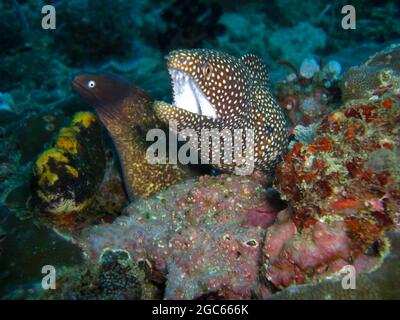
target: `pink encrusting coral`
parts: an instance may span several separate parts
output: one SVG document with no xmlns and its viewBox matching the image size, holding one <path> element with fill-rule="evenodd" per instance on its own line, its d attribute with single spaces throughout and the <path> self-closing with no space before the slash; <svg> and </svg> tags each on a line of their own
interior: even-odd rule
<svg viewBox="0 0 400 320">
<path fill-rule="evenodd" d="M 238 228 L 238 225 L 226 224 L 219 224 L 203 229 L 192 227 L 173 236 L 169 243 L 171 249 L 167 259 L 168 269 L 167 279 L 168 283 L 165 294 L 165 298 L 196 298 L 206 288 L 203 294 L 214 293 L 221 297 L 232 299 L 250 298 L 262 288 L 259 278 L 258 269 L 259 254 L 264 235 L 264 229 L 253 227 L 246 227 Z"/>
<path fill-rule="evenodd" d="M 338 272 L 346 265 L 353 264 L 358 272 L 367 271 L 377 264 L 380 259 L 376 256 L 371 256 L 363 255 L 358 256 L 356 261 L 351 260 L 350 249 L 352 245 L 350 237 L 346 233 L 346 226 L 344 222 L 338 221 L 331 224 L 318 222 L 308 228 L 299 231 L 294 222 L 289 218 L 282 218 L 280 213 L 275 224 L 269 228 L 267 234 L 263 251 L 263 255 L 265 259 L 264 272 L 265 277 L 277 287 L 280 288 L 295 284 L 302 284 L 308 282 L 316 282 L 334 273 Z"/>
<path fill-rule="evenodd" d="M 388 247 L 383 254 L 383 258 L 378 268 L 370 269 L 376 261 L 372 261 L 364 256 L 356 260 L 353 264 L 357 271 L 362 269 L 372 271 L 360 273 L 356 272 L 356 290 L 344 290 L 343 285 L 343 275 L 348 273 L 344 271 L 341 275 L 330 277 L 317 283 L 312 283 L 305 285 L 296 285 L 290 286 L 271 296 L 267 299 L 283 299 L 318 300 L 325 299 L 334 300 L 365 299 L 369 300 L 386 299 L 394 300 L 398 299 L 400 280 L 399 282 L 400 264 L 400 233 L 397 231 L 388 231 L 385 236 L 387 237 Z"/>
<path fill-rule="evenodd" d="M 166 282 L 165 299 L 190 299 L 212 294 L 229 299 L 248 299 L 254 296 L 266 296 L 271 292 L 259 278 L 260 257 L 266 231 L 265 227 L 273 223 L 278 211 L 267 201 L 268 195 L 266 190 L 256 178 L 222 175 L 217 177 L 206 176 L 174 186 L 152 198 L 142 199 L 126 208 L 124 217 L 120 217 L 112 224 L 96 226 L 86 230 L 76 240 L 92 259 L 98 258 L 106 248 L 126 249 L 134 260 L 142 260 L 151 266 L 151 278 L 158 283 Z"/>
</svg>

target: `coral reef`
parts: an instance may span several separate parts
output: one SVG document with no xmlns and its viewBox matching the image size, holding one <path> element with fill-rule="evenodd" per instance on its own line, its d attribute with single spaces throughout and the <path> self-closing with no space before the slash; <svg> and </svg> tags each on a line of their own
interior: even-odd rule
<svg viewBox="0 0 400 320">
<path fill-rule="evenodd" d="M 111 222 L 115 217 L 119 216 L 122 210 L 128 203 L 128 198 L 124 187 L 124 183 L 121 175 L 119 171 L 119 162 L 117 158 L 110 149 L 106 153 L 106 167 L 103 179 L 96 193 L 96 195 L 90 209 L 99 220 L 104 221 Z M 91 221 L 92 224 L 95 221 Z"/>
<path fill-rule="evenodd" d="M 120 173 L 116 154 L 105 146 L 102 137 L 102 132 L 99 121 L 94 114 L 87 112 L 80 112 L 75 114 L 69 127 L 61 128 L 52 146 L 41 153 L 33 163 L 30 178 L 30 188 L 25 189 L 26 178 L 21 178 L 23 187 L 21 191 L 17 189 L 10 192 L 6 199 L 7 204 L 11 206 L 19 201 L 21 197 L 26 197 L 26 206 L 17 210 L 27 210 L 35 215 L 35 220 L 52 228 L 66 235 L 93 224 L 111 222 L 120 214 L 123 207 L 127 204 L 128 200 Z M 23 191 L 28 194 L 18 194 Z"/>
<path fill-rule="evenodd" d="M 0 37 L 0 44 L 3 49 L 0 53 L 1 61 L 0 67 L 1 79 L 1 90 L 7 92 L 17 89 L 25 89 L 32 90 L 40 88 L 47 90 L 53 90 L 57 87 L 68 91 L 68 78 L 74 71 L 65 66 L 64 53 L 54 48 L 53 33 L 47 32 L 39 27 L 41 18 L 41 8 L 45 3 L 41 0 L 34 1 L 24 1 L 22 4 L 18 1 L 8 1 L 0 3 L 0 27 L 2 31 Z"/>
<path fill-rule="evenodd" d="M 2 31 L 0 38 L 0 44 L 2 48 L 7 51 L 11 48 L 18 47 L 22 47 L 24 44 L 24 40 L 26 40 L 26 34 L 29 28 L 26 23 L 26 19 L 24 15 L 17 13 L 22 11 L 17 2 L 17 7 L 11 2 L 2 2 L 0 5 L 0 28 Z M 17 27 L 11 23 L 9 21 L 17 21 Z M 16 32 L 15 29 L 18 29 L 19 32 Z"/>
<path fill-rule="evenodd" d="M 1 256 L 3 252 L 2 243 L 6 237 L 6 233 L 7 234 L 6 232 L 3 228 L 1 224 L 0 225 L 0 256 Z"/>
<path fill-rule="evenodd" d="M 399 14 L 400 7 L 396 1 L 359 0 L 350 4 L 355 7 L 357 16 L 356 29 L 350 31 L 340 28 L 341 22 L 343 15 L 341 11 L 344 6 L 350 3 L 345 0 L 339 0 L 332 2 L 307 0 L 295 5 L 292 4 L 290 0 L 276 0 L 267 4 L 275 6 L 269 12 L 268 17 L 280 24 L 287 25 L 291 25 L 306 21 L 324 30 L 329 38 L 326 49 L 335 50 L 346 47 L 354 47 L 361 42 L 381 43 L 398 38 L 400 34 L 400 23 L 396 18 Z"/>
<path fill-rule="evenodd" d="M 31 284 L 38 283 L 41 289 L 40 282 L 43 276 L 41 270 L 44 265 L 51 264 L 58 270 L 64 267 L 71 267 L 81 264 L 83 261 L 80 248 L 60 236 L 51 229 L 39 224 L 33 219 L 22 219 L 13 212 L 7 207 L 0 204 L 0 227 L 6 232 L 6 236 L 0 242 L 0 247 L 2 247 L 2 253 L 0 256 L 0 297 L 3 299 L 6 295 L 11 294 L 8 298 L 13 298 L 13 296 L 20 298 L 37 298 L 37 292 L 32 288 Z"/>
<path fill-rule="evenodd" d="M 296 140 L 292 140 L 289 146 L 289 149 L 292 149 L 295 143 L 299 142 L 303 144 L 307 144 L 314 140 L 316 136 L 316 131 L 318 127 L 318 123 L 314 123 L 307 126 L 298 125 L 294 128 L 293 132 L 295 139 Z"/>
<path fill-rule="evenodd" d="M 63 17 L 63 25 L 59 27 L 62 31 L 57 34 L 55 38 L 55 44 L 62 49 L 67 55 L 71 64 L 79 64 L 95 60 L 103 60 L 110 56 L 125 56 L 131 52 L 132 40 L 135 30 L 133 10 L 135 5 L 129 2 L 118 0 L 110 2 L 101 2 L 93 0 L 87 0 L 83 1 L 64 1 L 56 7 L 58 15 Z"/>
<path fill-rule="evenodd" d="M 299 220 L 304 224 L 308 224 L 308 218 L 337 215 L 349 218 L 353 216 L 360 216 L 361 211 L 363 216 L 378 219 L 382 225 L 392 220 L 398 198 L 399 174 L 396 164 L 398 157 L 399 138 L 398 134 L 399 104 L 399 97 L 391 92 L 387 92 L 373 100 L 353 100 L 325 117 L 317 131 L 317 138 L 305 146 L 299 142 L 286 156 L 285 161 L 278 170 L 277 186 L 292 204 Z M 309 207 L 309 203 L 313 203 L 314 207 Z"/>
<path fill-rule="evenodd" d="M 295 25 L 299 23 L 304 21 L 308 21 L 314 24 L 318 24 L 322 19 L 326 9 L 327 5 L 323 2 L 310 0 L 306 0 L 293 6 L 292 0 L 275 0 L 270 2 L 274 9 L 269 11 L 269 17 L 275 21 L 281 24 L 288 25 Z"/>
<path fill-rule="evenodd" d="M 390 95 L 376 101 L 361 101 L 350 103 L 325 117 L 317 133 L 317 138 L 307 145 L 296 144 L 286 157 L 284 163 L 279 167 L 278 172 L 277 186 L 293 205 L 301 222 L 307 224 L 307 217 L 319 217 L 329 214 L 341 215 L 345 217 L 355 216 L 360 210 L 367 216 L 376 215 L 384 224 L 386 216 L 389 220 L 396 207 L 393 207 L 398 199 L 398 184 L 399 178 L 396 164 L 398 157 L 398 127 L 399 111 L 398 102 Z M 308 203 L 313 203 L 315 207 L 309 207 Z"/>
<path fill-rule="evenodd" d="M 32 166 L 39 154 L 43 151 L 52 147 L 53 137 L 62 128 L 68 126 L 71 120 L 70 118 L 76 111 L 85 109 L 77 98 L 65 97 L 52 103 L 54 96 L 52 92 L 47 94 L 40 90 L 32 91 L 23 97 L 23 89 L 18 93 L 14 92 L 12 96 L 15 102 L 12 106 L 10 111 L 4 110 L 0 110 L 0 203 L 4 203 L 20 217 L 27 217 L 32 216 L 32 211 L 29 205 L 30 193 L 29 180 Z"/>
<path fill-rule="evenodd" d="M 380 96 L 367 100 L 352 100 L 323 118 L 317 130 L 315 139 L 307 144 L 296 143 L 279 166 L 275 185 L 293 209 L 293 217 L 288 221 L 273 226 L 267 238 L 264 253 L 266 268 L 265 276 L 278 287 L 284 287 L 292 284 L 316 281 L 319 277 L 327 272 L 337 272 L 345 264 L 353 264 L 359 268 L 368 268 L 381 256 L 384 247 L 382 232 L 388 228 L 399 226 L 400 190 L 400 177 L 398 168 L 400 143 L 399 138 L 400 101 L 396 91 L 398 87 L 394 87 L 389 91 L 383 91 Z M 285 234 L 285 239 L 281 240 L 279 229 L 288 230 Z M 374 61 L 382 54 L 378 54 L 369 61 Z"/>
<path fill-rule="evenodd" d="M 6 93 L 0 93 L 0 111 L 3 110 L 7 111 L 11 111 L 15 103 L 14 102 L 12 96 Z"/>
<path fill-rule="evenodd" d="M 353 4 L 356 10 L 358 17 L 364 17 L 357 20 L 357 26 L 351 36 L 343 37 L 343 33 L 338 28 L 331 28 L 331 34 L 337 47 L 345 44 L 352 45 L 355 43 L 363 41 L 373 42 L 373 41 L 382 43 L 389 40 L 398 38 L 400 34 L 400 23 L 398 19 L 396 19 L 400 13 L 400 7 L 397 1 L 385 1 L 359 0 Z M 340 0 L 334 4 L 332 9 L 340 13 L 340 9 L 345 5 L 349 3 L 344 0 Z M 332 24 L 336 23 L 340 23 L 341 15 L 338 15 L 333 19 Z M 374 10 L 370 10 L 371 5 L 374 5 Z"/>
<path fill-rule="evenodd" d="M 272 33 L 269 38 L 269 41 L 271 56 L 277 60 L 285 60 L 295 64 L 300 64 L 305 59 L 310 57 L 310 55 L 317 54 L 319 50 L 324 49 L 327 43 L 327 36 L 323 29 L 314 27 L 314 26 L 307 22 L 301 22 L 295 26 L 288 28 L 279 29 Z"/>
<path fill-rule="evenodd" d="M 400 217 L 399 164 L 400 45 L 392 45 L 361 64 L 365 57 L 400 37 L 399 1 L 360 0 L 354 3 L 357 13 L 357 30 L 340 29 L 344 0 L 333 2 L 307 0 L 295 4 L 288 0 L 256 1 L 211 1 L 141 0 L 134 3 L 120 0 L 107 2 L 90 0 L 52 1 L 57 10 L 57 30 L 45 30 L 40 27 L 42 0 L 0 1 L 0 259 L 0 296 L 7 298 L 97 299 L 274 298 L 346 299 L 351 298 L 399 298 L 399 237 Z M 269 64 L 272 85 L 284 77 L 283 63 L 294 71 L 277 84 L 275 91 L 281 106 L 285 107 L 294 138 L 274 184 L 289 204 L 287 210 L 272 189 L 265 190 L 266 181 L 256 177 L 207 176 L 190 180 L 148 198 L 129 204 L 120 173 L 118 155 L 109 136 L 99 148 L 103 132 L 96 120 L 96 139 L 86 138 L 86 128 L 71 127 L 70 120 L 74 113 L 89 109 L 72 91 L 70 83 L 75 74 L 84 72 L 113 72 L 125 77 L 157 99 L 167 101 L 171 98 L 170 85 L 162 58 L 167 50 L 193 46 L 223 51 L 238 56 L 254 52 Z M 45 293 L 40 289 L 41 267 L 49 263 L 62 271 L 58 291 Z M 357 269 L 357 290 L 340 290 L 340 269 L 349 263 Z M 68 200 L 68 214 L 55 215 L 46 198 L 61 193 L 65 195 L 53 199 L 55 207 Z M 32 197 L 28 180 L 33 166 L 36 173 L 33 184 L 48 197 Z M 79 244 L 90 257 L 83 265 L 81 251 L 74 243 Z M 347 72 L 341 81 L 340 68 Z"/>
<path fill-rule="evenodd" d="M 224 26 L 225 32 L 217 36 L 214 46 L 237 56 L 240 56 L 247 53 L 257 54 L 270 63 L 268 47 L 264 44 L 268 43 L 268 31 L 270 30 L 270 26 L 265 25 L 268 21 L 264 12 L 253 8 L 250 3 L 242 12 L 227 11 L 223 13 L 220 19 L 220 23 Z M 211 47 L 212 43 L 207 46 Z"/>
<path fill-rule="evenodd" d="M 106 248 L 127 250 L 134 261 L 145 261 L 151 268 L 151 279 L 160 283 L 166 282 L 165 299 L 192 299 L 213 294 L 227 299 L 232 298 L 248 299 L 254 296 L 263 296 L 269 294 L 269 289 L 259 280 L 259 259 L 265 234 L 265 228 L 273 223 L 277 212 L 283 207 L 279 202 L 265 201 L 272 198 L 262 185 L 262 178 L 221 175 L 217 177 L 203 176 L 194 181 L 188 181 L 172 187 L 154 197 L 140 200 L 128 206 L 125 211 L 126 216 L 118 218 L 111 224 L 90 228 L 75 236 L 75 240 L 91 259 L 97 259 Z"/>
<path fill-rule="evenodd" d="M 286 287 L 294 284 L 315 283 L 335 273 L 339 272 L 345 266 L 353 264 L 357 272 L 367 272 L 379 262 L 380 255 L 372 250 L 368 253 L 362 253 L 357 256 L 351 254 L 355 241 L 346 233 L 347 229 L 346 223 L 342 221 L 335 221 L 331 223 L 327 223 L 318 221 L 306 228 L 299 229 L 293 221 L 291 215 L 286 212 L 282 212 L 278 214 L 277 221 L 268 230 L 263 251 L 264 263 L 264 267 L 263 274 L 275 287 L 280 288 Z M 382 240 L 378 238 L 375 243 L 376 251 L 384 248 Z"/>
</svg>

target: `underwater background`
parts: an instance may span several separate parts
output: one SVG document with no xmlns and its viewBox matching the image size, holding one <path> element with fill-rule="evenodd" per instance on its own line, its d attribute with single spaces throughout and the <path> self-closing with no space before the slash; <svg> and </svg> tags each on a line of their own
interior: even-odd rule
<svg viewBox="0 0 400 320">
<path fill-rule="evenodd" d="M 400 1 L 323 1 L 314 0 L 228 1 L 170 0 L 123 1 L 73 0 L 44 1 L 2 0 L 0 6 L 0 296 L 6 299 L 184 299 L 205 298 L 246 299 L 292 298 L 309 299 L 400 299 L 399 227 L 400 223 Z M 171 81 L 164 58 L 171 50 L 201 48 L 222 51 L 238 58 L 249 53 L 257 54 L 268 66 L 270 90 L 285 114 L 289 133 L 288 149 L 272 180 L 257 174 L 245 177 L 203 168 L 180 183 L 167 187 L 163 176 L 150 183 L 156 188 L 131 201 L 125 191 L 120 160 L 113 138 L 89 105 L 74 92 L 71 82 L 77 74 L 84 72 L 113 73 L 144 89 L 154 100 L 172 101 Z M 341 270 L 349 264 L 357 270 L 357 290 L 343 290 L 340 281 Z M 42 268 L 47 264 L 57 269 L 57 290 L 42 290 Z M 356 29 L 342 28 L 342 8 L 350 3 L 356 9 Z M 42 29 L 43 5 L 53 5 L 56 11 L 56 29 Z M 139 166 L 145 185 L 150 188 L 149 174 Z"/>
</svg>

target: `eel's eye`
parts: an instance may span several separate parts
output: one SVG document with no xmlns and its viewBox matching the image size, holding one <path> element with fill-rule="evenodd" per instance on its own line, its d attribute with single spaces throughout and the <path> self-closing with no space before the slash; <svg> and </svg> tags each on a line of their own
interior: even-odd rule
<svg viewBox="0 0 400 320">
<path fill-rule="evenodd" d="M 213 68 L 212 70 L 212 65 L 209 63 L 204 63 L 201 68 L 203 75 L 208 79 L 210 79 L 212 72 Z"/>
<path fill-rule="evenodd" d="M 90 88 L 94 88 L 96 84 L 95 81 L 91 80 L 89 80 L 87 84 L 88 87 Z"/>
</svg>

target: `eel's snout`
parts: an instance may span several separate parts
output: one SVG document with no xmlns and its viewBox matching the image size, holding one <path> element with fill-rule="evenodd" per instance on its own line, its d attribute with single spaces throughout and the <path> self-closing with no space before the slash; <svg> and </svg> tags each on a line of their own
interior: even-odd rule
<svg viewBox="0 0 400 320">
<path fill-rule="evenodd" d="M 81 98 L 90 103 L 93 102 L 94 98 L 94 94 L 84 85 L 85 82 L 84 75 L 76 75 L 73 79 L 71 83 L 73 89 Z"/>
<path fill-rule="evenodd" d="M 72 81 L 71 84 L 73 89 L 77 92 L 79 92 L 81 88 L 81 86 L 79 80 L 79 76 L 75 76 Z"/>
</svg>

